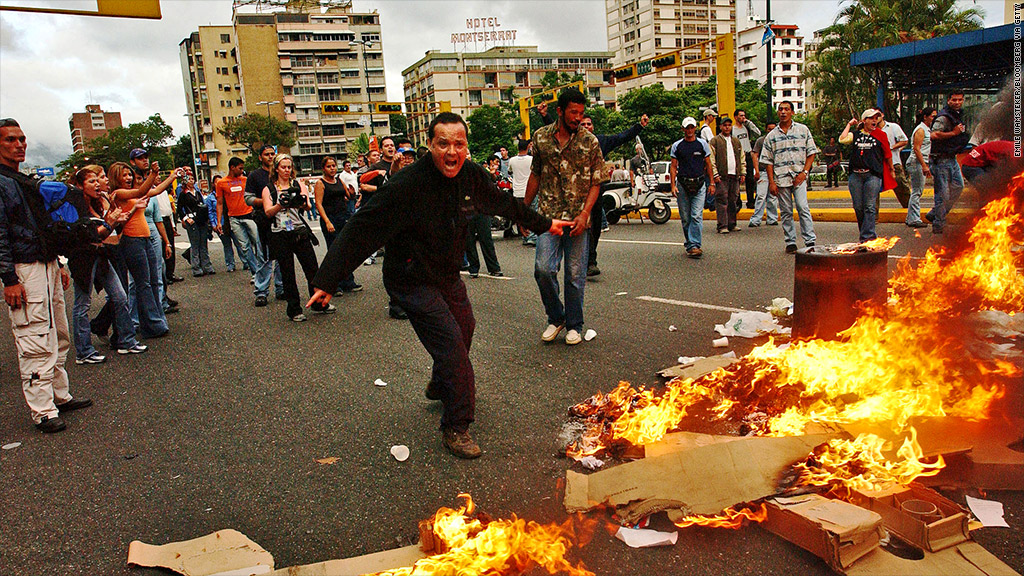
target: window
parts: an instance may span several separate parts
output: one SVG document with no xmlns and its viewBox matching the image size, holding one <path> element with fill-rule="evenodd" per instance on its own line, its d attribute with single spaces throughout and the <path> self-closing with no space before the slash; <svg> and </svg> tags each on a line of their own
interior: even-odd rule
<svg viewBox="0 0 1024 576">
<path fill-rule="evenodd" d="M 301 125 L 297 129 L 297 133 L 299 138 L 319 137 L 321 132 L 320 131 L 320 125 L 311 125 L 307 126 Z"/>
<path fill-rule="evenodd" d="M 313 67 L 314 63 L 313 55 L 306 55 L 304 56 L 290 56 L 290 63 L 292 67 Z"/>
<path fill-rule="evenodd" d="M 294 75 L 294 86 L 311 86 L 315 85 L 315 76 L 312 74 L 303 74 L 299 75 Z"/>
<path fill-rule="evenodd" d="M 788 97 L 792 95 L 792 90 L 784 90 L 783 92 L 783 96 L 786 97 Z"/>
<path fill-rule="evenodd" d="M 385 92 L 385 88 L 383 87 L 374 87 L 372 86 L 368 88 L 368 93 L 371 94 L 384 94 Z"/>
<path fill-rule="evenodd" d="M 231 39 L 230 34 L 221 34 L 220 37 L 220 42 L 223 44 L 227 44 L 231 42 Z"/>
<path fill-rule="evenodd" d="M 345 133 L 345 126 L 342 124 L 334 124 L 330 125 L 323 125 L 323 137 L 334 136 L 343 136 Z"/>
<path fill-rule="evenodd" d="M 341 95 L 341 91 L 338 89 L 329 89 L 325 90 L 319 90 L 319 97 L 321 101 L 335 101 L 340 99 Z"/>
<path fill-rule="evenodd" d="M 300 155 L 318 154 L 322 152 L 322 144 L 319 143 L 315 144 L 300 144 Z"/>
<path fill-rule="evenodd" d="M 362 93 L 362 89 L 359 87 L 346 87 L 341 89 L 341 93 L 347 95 L 357 95 Z"/>
<path fill-rule="evenodd" d="M 469 93 L 469 105 L 482 105 L 482 94 L 480 90 L 470 90 Z"/>
<path fill-rule="evenodd" d="M 338 73 L 321 73 L 316 75 L 317 83 L 322 84 L 337 84 L 339 80 L 339 76 Z"/>
</svg>

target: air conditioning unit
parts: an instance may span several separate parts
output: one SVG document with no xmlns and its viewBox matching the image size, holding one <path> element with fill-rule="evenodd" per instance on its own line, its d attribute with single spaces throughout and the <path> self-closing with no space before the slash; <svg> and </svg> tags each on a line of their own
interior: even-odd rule
<svg viewBox="0 0 1024 576">
<path fill-rule="evenodd" d="M 489 83 L 485 85 L 487 86 L 485 87 L 490 88 L 494 88 L 494 84 L 490 83 Z"/>
</svg>

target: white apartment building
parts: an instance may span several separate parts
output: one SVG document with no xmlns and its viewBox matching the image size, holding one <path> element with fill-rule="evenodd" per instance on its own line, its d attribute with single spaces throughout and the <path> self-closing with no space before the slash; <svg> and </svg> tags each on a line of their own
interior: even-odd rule
<svg viewBox="0 0 1024 576">
<path fill-rule="evenodd" d="M 608 49 L 613 55 L 612 67 L 618 67 L 710 40 L 719 35 L 736 33 L 736 0 L 605 0 Z M 713 60 L 623 81 L 616 81 L 616 98 L 634 88 L 660 83 L 669 90 L 704 82 L 716 72 Z"/>
<path fill-rule="evenodd" d="M 771 41 L 772 57 L 772 76 L 773 102 L 787 100 L 792 101 L 797 112 L 806 112 L 806 92 L 803 76 L 806 48 L 797 26 L 776 24 L 771 27 L 777 36 Z M 753 25 L 737 33 L 737 79 L 741 82 L 753 79 L 763 84 L 767 79 L 767 48 L 761 45 L 764 29 L 762 25 Z"/>
</svg>

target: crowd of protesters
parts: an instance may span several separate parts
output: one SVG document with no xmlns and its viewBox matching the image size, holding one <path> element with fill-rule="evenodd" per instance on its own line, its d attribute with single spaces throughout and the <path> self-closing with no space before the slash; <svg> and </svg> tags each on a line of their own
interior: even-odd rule
<svg viewBox="0 0 1024 576">
<path fill-rule="evenodd" d="M 188 166 L 164 173 L 143 148 L 132 149 L 125 161 L 77 168 L 63 188 L 20 173 L 28 138 L 14 119 L 0 120 L 0 274 L 16 343 L 25 396 L 38 429 L 55 433 L 67 427 L 60 413 L 91 406 L 91 400 L 72 397 L 64 364 L 73 343 L 77 365 L 102 364 L 108 359 L 96 349 L 94 338 L 103 339 L 119 355 L 144 354 L 148 348 L 140 342 L 169 334 L 167 315 L 179 310 L 167 287 L 183 278 L 174 275 L 176 226 L 183 228 L 190 243 L 184 255 L 195 278 L 216 274 L 207 244 L 218 234 L 227 271 L 247 270 L 256 308 L 268 307 L 271 283 L 290 321 L 306 322 L 306 310 L 318 315 L 336 312 L 330 297 L 361 290 L 353 272 L 384 257 L 383 275 L 392 318 L 408 319 L 435 362 L 426 397 L 445 403 L 441 434 L 446 449 L 467 459 L 482 453 L 469 434 L 475 391 L 468 355 L 474 322 L 459 271 L 478 278 L 481 268 L 478 244 L 489 276 L 502 276 L 492 237 L 492 214 L 525 228 L 523 245 L 535 246 L 535 277 L 548 324 L 540 340 L 552 343 L 563 330 L 569 346 L 582 342 L 585 277 L 597 275 L 596 244 L 606 223 L 599 194 L 606 180 L 643 181 L 637 175 L 649 169 L 640 142 L 629 168 L 605 163 L 610 151 L 636 139 L 648 122 L 646 114 L 628 131 L 611 135 L 595 134 L 585 95 L 570 89 L 559 97 L 555 116 L 540 110 L 545 122 L 531 141 L 519 140 L 515 158 L 502 146 L 473 168 L 462 169 L 468 154 L 466 122 L 452 113 L 439 114 L 429 128 L 430 148 L 415 149 L 406 137 L 383 137 L 356 161 L 324 157 L 316 181 L 298 176 L 293 158 L 269 145 L 258 149 L 259 167 L 245 174 L 243 158 L 230 158 L 228 174 L 214 176 L 206 194 Z M 677 198 L 687 257 L 702 256 L 703 211 L 714 205 L 719 235 L 737 232 L 742 183 L 752 215 L 747 227 L 782 224 L 786 253 L 797 251 L 796 210 L 805 247 L 816 243 L 807 195 L 808 179 L 819 150 L 808 128 L 794 120 L 793 104 L 785 100 L 778 105 L 779 122 L 766 124 L 764 133 L 738 109 L 734 119 L 707 110 L 702 126 L 691 116 L 682 120 L 682 137 L 670 147 L 671 194 Z M 848 122 L 837 143 L 850 146 L 848 183 L 861 241 L 874 240 L 880 192 L 905 188 L 908 227 L 924 227 L 920 203 L 926 176 L 935 179 L 934 206 L 923 217 L 939 235 L 964 185 L 959 155 L 970 147 L 962 115 L 963 93 L 952 93 L 944 109 L 921 108 L 910 137 L 873 107 Z M 985 142 L 963 159 L 963 174 L 973 178 L 1011 152 L 1004 142 Z M 841 151 L 833 138 L 822 153 L 831 179 L 837 178 Z M 315 248 L 320 242 L 309 221 L 317 219 L 329 253 L 318 263 Z M 304 304 L 297 285 L 296 259 L 306 279 L 309 300 Z M 71 323 L 64 312 L 64 291 L 74 282 Z M 90 319 L 94 291 L 104 293 L 105 306 Z M 895 159 L 904 145 L 911 151 L 905 168 Z M 559 295 L 558 272 L 564 267 L 565 295 Z M 62 205 L 75 216 L 55 217 Z"/>
</svg>

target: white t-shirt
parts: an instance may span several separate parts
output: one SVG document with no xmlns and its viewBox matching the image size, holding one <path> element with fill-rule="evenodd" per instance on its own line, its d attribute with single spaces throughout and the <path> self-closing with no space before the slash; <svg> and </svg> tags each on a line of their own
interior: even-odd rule
<svg viewBox="0 0 1024 576">
<path fill-rule="evenodd" d="M 734 150 L 731 139 L 726 139 L 727 161 L 727 174 L 735 176 L 737 172 L 736 160 Z"/>
<path fill-rule="evenodd" d="M 700 131 L 699 137 L 706 142 L 710 143 L 713 138 L 715 134 L 709 125 L 704 124 Z"/>
<path fill-rule="evenodd" d="M 159 216 L 162 218 L 171 217 L 173 214 L 173 210 L 169 198 L 168 192 L 165 191 L 155 197 L 158 206 L 160 211 Z"/>
<path fill-rule="evenodd" d="M 531 170 L 532 162 L 532 156 L 528 155 L 518 155 L 508 160 L 508 168 L 512 178 L 512 184 L 513 196 L 519 198 L 524 198 L 526 194 L 526 190 Z"/>
<path fill-rule="evenodd" d="M 339 179 L 347 186 L 357 193 L 359 189 L 358 179 L 357 175 L 353 172 L 342 171 L 338 173 Z"/>
<path fill-rule="evenodd" d="M 908 141 L 908 139 L 901 127 L 897 124 L 893 122 L 886 122 L 882 130 L 887 135 L 890 147 L 893 148 L 898 143 Z M 899 151 L 894 150 L 892 156 L 894 166 L 902 164 Z"/>
</svg>

